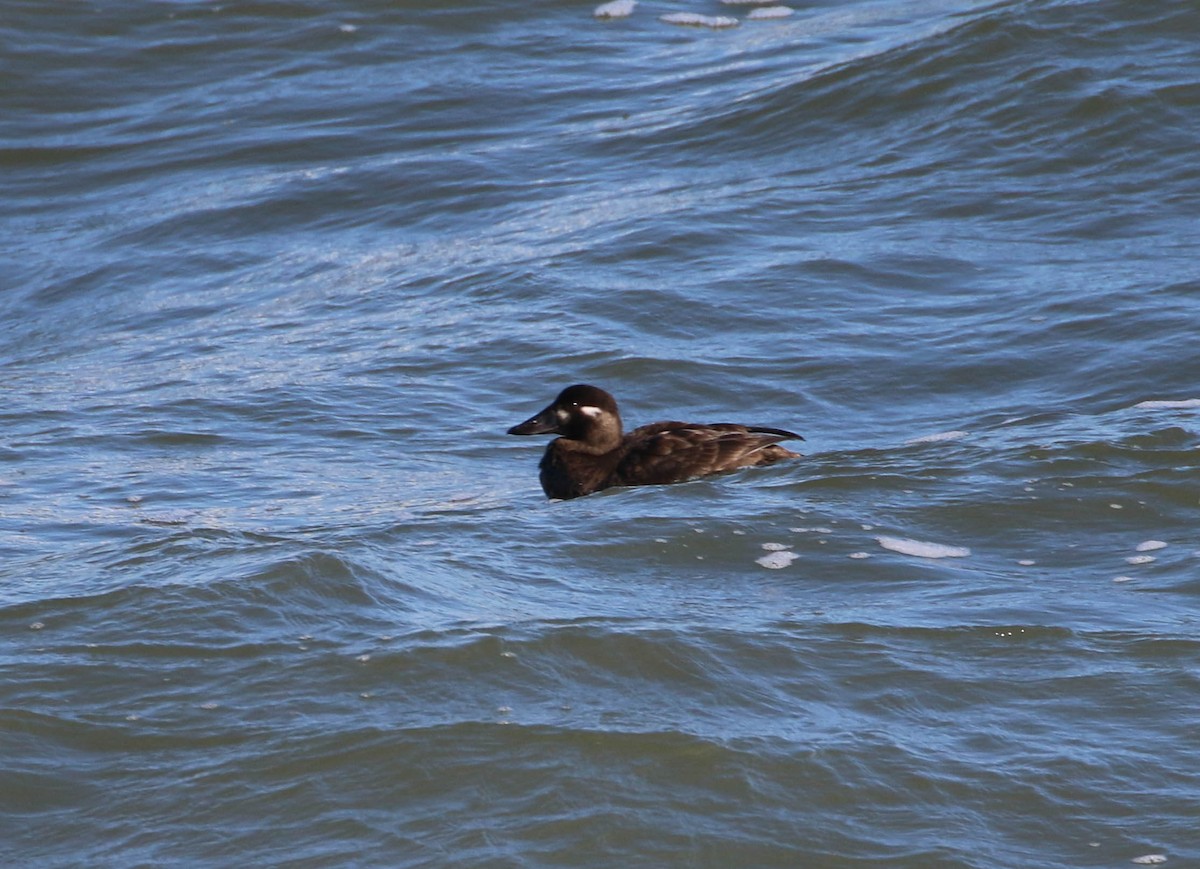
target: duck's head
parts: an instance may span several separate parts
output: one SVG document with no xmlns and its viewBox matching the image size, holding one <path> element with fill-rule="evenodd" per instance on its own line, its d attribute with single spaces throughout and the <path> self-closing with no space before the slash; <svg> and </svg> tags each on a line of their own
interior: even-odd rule
<svg viewBox="0 0 1200 869">
<path fill-rule="evenodd" d="M 615 448 L 621 442 L 622 424 L 615 399 L 605 390 L 589 385 L 580 384 L 565 388 L 551 404 L 529 419 L 509 429 L 509 435 L 557 434 L 569 440 L 582 442 L 601 451 Z"/>
</svg>

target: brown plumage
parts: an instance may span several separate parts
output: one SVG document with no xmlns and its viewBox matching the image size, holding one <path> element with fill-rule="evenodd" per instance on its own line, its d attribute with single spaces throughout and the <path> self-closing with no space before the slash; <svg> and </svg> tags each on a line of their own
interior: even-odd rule
<svg viewBox="0 0 1200 869">
<path fill-rule="evenodd" d="M 666 484 L 801 456 L 778 445 L 778 441 L 804 438 L 786 430 L 725 423 L 705 425 L 671 421 L 651 424 L 624 433 L 617 405 L 611 394 L 594 386 L 576 385 L 563 390 L 550 406 L 507 432 L 514 435 L 553 433 L 561 435 L 549 444 L 539 466 L 541 487 L 549 498 L 564 499 L 578 497 L 611 487 Z"/>
</svg>

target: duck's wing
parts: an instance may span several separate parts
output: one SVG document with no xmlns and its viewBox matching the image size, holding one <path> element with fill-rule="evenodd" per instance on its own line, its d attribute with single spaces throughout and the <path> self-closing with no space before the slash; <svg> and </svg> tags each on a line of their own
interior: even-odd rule
<svg viewBox="0 0 1200 869">
<path fill-rule="evenodd" d="M 624 455 L 614 472 L 614 484 L 619 485 L 649 485 L 670 483 L 755 465 L 766 464 L 799 455 L 776 445 L 784 439 L 803 439 L 795 433 L 780 429 L 728 424 L 701 425 L 678 422 L 664 422 L 641 427 L 629 433 L 626 439 Z"/>
</svg>

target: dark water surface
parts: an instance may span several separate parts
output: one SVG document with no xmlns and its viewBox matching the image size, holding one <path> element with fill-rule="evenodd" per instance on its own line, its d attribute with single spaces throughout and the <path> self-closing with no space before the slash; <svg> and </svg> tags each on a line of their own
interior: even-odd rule
<svg viewBox="0 0 1200 869">
<path fill-rule="evenodd" d="M 38 2 L 8 2 L 0 27 L 0 378 L 0 862 L 7 866 L 659 866 L 1116 867 L 1140 859 L 1200 867 L 1200 44 L 1200 5 L 1182 2 L 817 2 L 770 22 L 709 0 L 643 2 L 623 21 L 596 21 L 585 3 Z M 742 421 L 801 430 L 806 460 L 714 479 L 548 504 L 536 484 L 539 444 L 503 432 L 580 380 L 609 388 L 633 425 L 664 418 Z M 743 18 L 730 30 L 671 26 L 658 16 L 683 10 Z"/>
</svg>

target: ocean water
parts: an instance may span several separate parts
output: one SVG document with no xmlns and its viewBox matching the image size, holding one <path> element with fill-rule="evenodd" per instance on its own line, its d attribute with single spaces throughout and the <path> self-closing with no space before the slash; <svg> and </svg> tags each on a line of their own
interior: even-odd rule
<svg viewBox="0 0 1200 869">
<path fill-rule="evenodd" d="M 0 863 L 6 866 L 534 866 L 1041 867 L 1200 866 L 1200 160 L 1200 6 L 1190 2 L 817 0 L 769 21 L 711 0 L 642 0 L 626 18 L 596 19 L 591 3 L 18 1 L 5 4 L 0 110 Z M 671 418 L 789 427 L 806 435 L 804 460 L 710 479 L 548 503 L 536 482 L 541 442 L 503 434 L 575 381 L 610 389 L 630 425 Z M 673 12 L 737 18 L 730 28 L 669 24 Z"/>
</svg>

